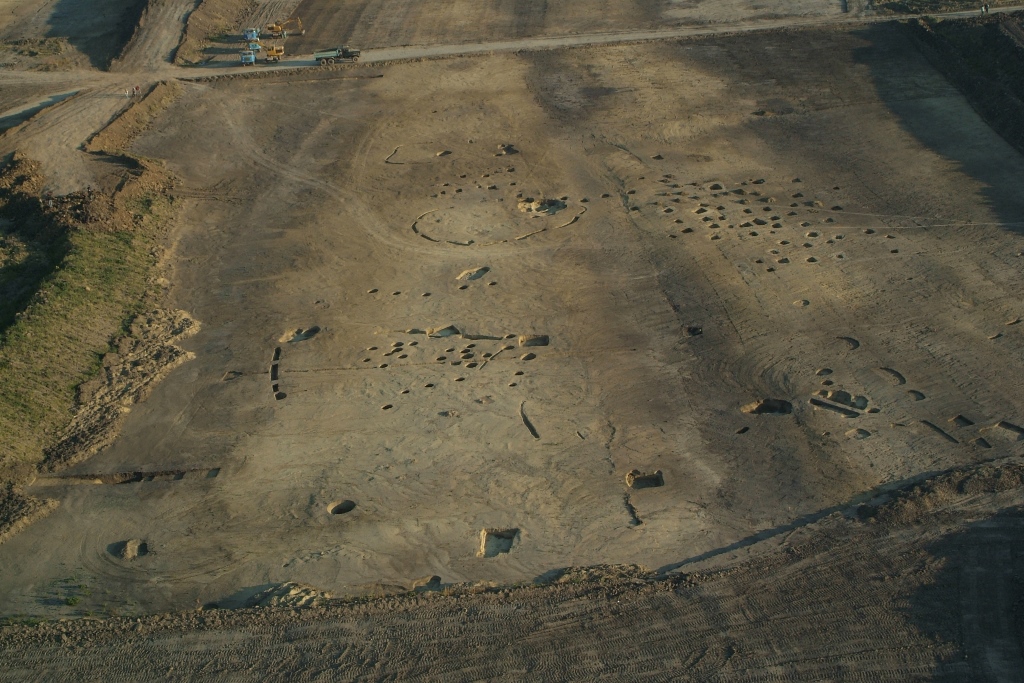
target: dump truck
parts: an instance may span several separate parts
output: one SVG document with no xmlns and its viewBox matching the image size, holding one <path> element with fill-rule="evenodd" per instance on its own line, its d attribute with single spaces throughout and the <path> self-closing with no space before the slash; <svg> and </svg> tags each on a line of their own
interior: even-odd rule
<svg viewBox="0 0 1024 683">
<path fill-rule="evenodd" d="M 247 42 L 258 41 L 260 37 L 260 29 L 256 28 L 247 28 L 243 30 L 243 40 Z"/>
<path fill-rule="evenodd" d="M 339 60 L 349 60 L 353 62 L 358 61 L 361 50 L 350 48 L 348 45 L 339 47 L 321 50 L 313 53 L 313 57 L 323 66 L 333 64 Z"/>
<path fill-rule="evenodd" d="M 255 51 L 246 49 L 248 50 L 241 50 L 239 54 L 240 54 L 240 60 L 241 64 L 246 65 L 255 65 L 256 61 L 256 56 Z"/>
</svg>

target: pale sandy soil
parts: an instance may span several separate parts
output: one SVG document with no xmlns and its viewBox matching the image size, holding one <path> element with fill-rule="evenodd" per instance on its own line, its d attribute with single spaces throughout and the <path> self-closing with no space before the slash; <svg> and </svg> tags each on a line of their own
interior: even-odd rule
<svg viewBox="0 0 1024 683">
<path fill-rule="evenodd" d="M 293 579 L 341 594 L 375 582 L 403 585 L 430 573 L 449 581 L 520 581 L 571 564 L 634 563 L 663 568 L 854 499 L 865 491 L 953 466 L 1018 452 L 1013 433 L 989 428 L 1001 420 L 1021 424 L 1014 365 L 1020 362 L 1019 303 L 1015 217 L 1019 157 L 978 121 L 966 141 L 940 138 L 945 121 L 974 119 L 967 105 L 889 28 L 858 33 L 825 31 L 393 66 L 381 78 L 267 82 L 258 98 L 247 80 L 192 86 L 135 150 L 164 159 L 187 187 L 172 279 L 172 306 L 190 312 L 204 327 L 186 346 L 198 356 L 175 372 L 128 419 L 121 438 L 74 473 L 188 470 L 185 479 L 112 486 L 36 487 L 65 498 L 60 510 L 4 546 L 4 603 L 10 611 L 33 613 L 41 587 L 73 567 L 147 611 L 215 601 L 243 587 Z M 483 528 L 519 528 L 514 552 L 494 558 L 476 557 Z M 130 537 L 146 538 L 154 551 L 142 564 L 121 565 L 106 545 Z M 866 398 L 849 418 L 808 401 L 835 389 Z M 565 198 L 565 210 L 537 218 L 516 208 L 519 196 Z M 739 408 L 762 397 L 792 402 L 792 415 L 745 415 Z M 627 490 L 623 477 L 632 469 L 664 472 L 665 487 Z M 438 338 L 410 332 L 451 324 L 465 336 Z M 548 347 L 518 348 L 520 334 L 549 334 Z M 347 515 L 328 515 L 329 504 L 348 498 L 357 508 Z M 1000 160 L 997 178 L 974 166 L 977 157 Z M 320 333 L 305 341 L 286 341 L 294 330 L 317 326 Z M 476 281 L 457 277 L 477 266 L 491 269 Z M 161 586 L 125 580 L 142 569 Z M 513 143 L 519 154 L 495 157 L 501 143 Z"/>
<path fill-rule="evenodd" d="M 980 605 L 1004 605 L 1017 568 L 1001 541 L 1016 539 L 1018 491 L 936 501 L 925 532 L 903 520 L 880 531 L 834 517 L 883 492 L 957 468 L 1020 459 L 1024 424 L 1020 193 L 1024 162 L 891 25 L 792 30 L 463 57 L 183 83 L 181 96 L 130 148 L 176 174 L 179 211 L 167 257 L 167 309 L 186 311 L 202 328 L 179 344 L 191 355 L 125 417 L 120 438 L 85 462 L 35 480 L 28 493 L 60 501 L 57 509 L 0 546 L 0 614 L 53 618 L 237 607 L 268 586 L 294 581 L 337 596 L 403 591 L 436 574 L 441 584 L 533 582 L 570 566 L 634 564 L 662 573 L 742 565 L 704 589 L 616 577 L 607 596 L 564 587 L 457 601 L 396 602 L 300 616 L 185 616 L 143 633 L 146 645 L 82 630 L 67 634 L 67 646 L 91 650 L 59 675 L 94 675 L 113 660 L 117 677 L 146 677 L 179 665 L 201 678 L 232 668 L 284 677 L 343 667 L 355 678 L 589 678 L 661 673 L 728 680 L 972 677 L 1014 681 L 1020 640 L 1003 606 L 998 627 L 980 623 Z M 185 5 L 165 3 L 118 63 L 128 75 L 84 75 L 87 88 L 0 137 L 0 152 L 20 148 L 44 162 L 57 192 L 87 184 L 101 162 L 78 147 L 125 106 L 120 80 L 171 77 L 170 54 Z M 387 2 L 332 13 L 340 40 L 381 48 L 670 25 L 752 18 L 746 4 L 663 5 L 653 16 L 618 3 L 593 26 L 567 4 L 451 24 L 396 17 Z M 57 645 L 23 650 L 24 642 L 61 640 L 48 630 L 4 633 L 0 642 L 28 670 L 54 659 Z M 945 559 L 971 573 L 958 636 L 937 607 L 965 587 L 942 573 Z M 790 5 L 796 19 L 842 13 L 836 3 Z M 204 673 L 194 648 L 234 653 Z M 291 638 L 279 668 L 268 670 L 269 642 Z M 402 644 L 432 653 L 417 664 L 387 651 Z M 659 486 L 629 488 L 630 471 L 653 474 Z M 762 399 L 780 400 L 781 414 L 749 412 Z M 41 73 L 54 92 L 68 91 L 68 79 Z M 3 109 L 16 113 L 31 100 L 27 89 Z M 145 647 L 146 656 L 124 665 L 126 647 Z M 146 553 L 124 557 L 125 541 L 144 543 Z M 412 631 L 441 636 L 392 635 L 406 617 Z M 836 642 L 846 648 L 838 661 L 822 653 Z M 485 644 L 500 626 L 501 655 Z M 988 530 L 974 552 L 975 521 Z M 942 586 L 938 603 L 917 596 Z M 956 664 L 983 650 L 982 664 Z"/>
<path fill-rule="evenodd" d="M 463 680 L 928 681 L 1015 681 L 1023 663 L 1015 613 L 1022 527 L 1019 467 L 946 478 L 881 510 L 869 524 L 834 517 L 749 549 L 753 555 L 724 572 L 698 572 L 657 580 L 633 567 L 603 567 L 565 572 L 550 586 L 427 592 L 346 605 L 325 601 L 303 609 L 203 610 L 133 619 L 61 622 L 0 630 L 0 650 L 6 662 L 0 680 L 37 678 L 138 680 L 168 677 L 183 680 Z"/>
</svg>

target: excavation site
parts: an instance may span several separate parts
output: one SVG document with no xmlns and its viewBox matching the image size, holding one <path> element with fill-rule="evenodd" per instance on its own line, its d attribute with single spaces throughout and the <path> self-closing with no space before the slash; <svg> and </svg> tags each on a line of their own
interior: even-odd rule
<svg viewBox="0 0 1024 683">
<path fill-rule="evenodd" d="M 817 0 L 498 0 L 5 0 L 0 24 L 0 680 L 737 681 L 1024 681 L 1024 9 L 1009 2 Z"/>
</svg>

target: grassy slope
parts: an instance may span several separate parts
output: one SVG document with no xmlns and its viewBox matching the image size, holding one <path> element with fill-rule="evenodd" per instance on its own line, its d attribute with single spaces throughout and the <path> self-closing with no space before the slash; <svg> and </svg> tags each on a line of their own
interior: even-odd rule
<svg viewBox="0 0 1024 683">
<path fill-rule="evenodd" d="M 75 195 L 56 201 L 53 208 L 37 194 L 43 183 L 34 162 L 18 156 L 0 174 L 0 219 L 9 231 L 21 226 L 21 235 L 38 232 L 60 248 L 51 248 L 20 284 L 32 286 L 32 293 L 21 301 L 18 312 L 0 321 L 0 374 L 5 380 L 0 400 L 0 481 L 17 481 L 42 462 L 47 451 L 70 421 L 76 406 L 78 387 L 97 373 L 114 340 L 128 332 L 128 324 L 151 300 L 154 268 L 163 231 L 174 210 L 165 193 L 170 182 L 161 169 L 119 154 L 178 95 L 178 86 L 162 84 L 89 142 L 89 151 L 118 158 L 124 167 L 122 183 L 109 194 Z"/>
<path fill-rule="evenodd" d="M 133 197 L 119 196 L 120 210 L 134 216 L 130 224 L 117 226 L 74 225 L 66 227 L 67 255 L 42 281 L 29 303 L 0 337 L 0 373 L 5 379 L 5 390 L 0 398 L 0 434 L 4 434 L 2 455 L 4 465 L 35 464 L 41 461 L 45 450 L 71 418 L 78 386 L 96 373 L 102 356 L 110 349 L 112 339 L 125 331 L 127 322 L 139 312 L 149 288 L 150 272 L 155 263 L 154 250 L 160 219 L 170 211 L 165 199 L 145 192 Z"/>
</svg>

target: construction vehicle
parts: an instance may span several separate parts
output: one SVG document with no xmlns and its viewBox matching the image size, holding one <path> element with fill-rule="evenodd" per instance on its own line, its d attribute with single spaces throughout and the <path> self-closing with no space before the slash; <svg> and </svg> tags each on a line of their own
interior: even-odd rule
<svg viewBox="0 0 1024 683">
<path fill-rule="evenodd" d="M 265 60 L 267 63 L 274 62 L 280 62 L 281 57 L 286 53 L 283 45 L 268 45 L 265 49 Z"/>
<path fill-rule="evenodd" d="M 258 41 L 260 37 L 260 29 L 256 28 L 247 28 L 243 30 L 243 40 L 247 42 Z"/>
<path fill-rule="evenodd" d="M 304 35 L 305 31 L 300 18 L 295 17 L 282 22 L 271 23 L 266 26 L 266 31 L 269 36 L 273 38 L 285 38 L 291 35 Z M 294 29 L 288 29 L 292 24 L 296 25 Z"/>
<path fill-rule="evenodd" d="M 313 53 L 313 57 L 323 66 L 334 64 L 336 61 L 346 59 L 354 62 L 358 61 L 361 51 L 357 49 L 353 49 L 348 46 L 343 46 L 334 48 L 322 50 Z"/>
<path fill-rule="evenodd" d="M 241 64 L 246 65 L 255 65 L 256 59 L 255 51 L 247 49 L 240 51 L 240 60 Z"/>
</svg>

